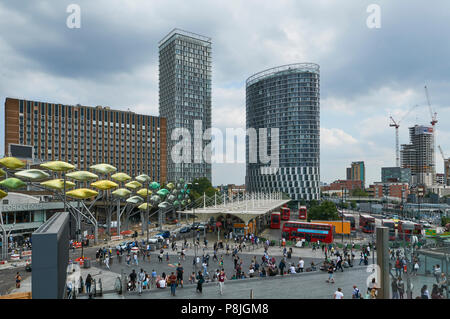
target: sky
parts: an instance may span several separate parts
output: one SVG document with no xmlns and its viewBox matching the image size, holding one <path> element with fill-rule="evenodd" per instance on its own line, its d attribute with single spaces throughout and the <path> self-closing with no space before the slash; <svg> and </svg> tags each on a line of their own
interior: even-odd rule
<svg viewBox="0 0 450 319">
<path fill-rule="evenodd" d="M 354 161 L 364 161 L 366 168 L 366 185 L 381 180 L 381 167 L 395 166 L 395 129 L 389 126 L 391 115 L 400 123 L 400 144 L 409 143 L 408 127 L 415 124 L 428 125 L 431 119 L 423 86 L 428 86 L 433 111 L 437 112 L 436 145 L 441 145 L 446 156 L 450 157 L 450 43 L 449 1 L 379 0 L 307 0 L 278 1 L 250 0 L 176 1 L 172 0 L 126 1 L 110 0 L 30 1 L 4 0 L 0 3 L 0 99 L 3 105 L 6 97 L 11 97 L 65 104 L 99 105 L 158 116 L 158 42 L 175 27 L 212 38 L 212 125 L 224 132 L 226 128 L 245 128 L 245 80 L 252 75 L 266 69 L 291 63 L 312 62 L 320 65 L 321 181 L 329 183 L 346 177 L 346 168 Z M 213 185 L 245 182 L 245 164 L 241 163 L 213 164 Z M 65 22 L 72 13 L 66 10 L 71 3 L 80 7 L 80 28 L 69 28 Z M 368 28 L 367 20 L 373 12 L 367 9 L 372 3 L 380 7 L 379 28 Z M 4 153 L 4 107 L 0 110 L 0 156 Z M 443 159 L 436 149 L 436 172 L 443 172 Z M 246 150 L 240 143 L 236 150 Z M 420 105 L 411 112 L 407 112 L 415 105 Z"/>
</svg>

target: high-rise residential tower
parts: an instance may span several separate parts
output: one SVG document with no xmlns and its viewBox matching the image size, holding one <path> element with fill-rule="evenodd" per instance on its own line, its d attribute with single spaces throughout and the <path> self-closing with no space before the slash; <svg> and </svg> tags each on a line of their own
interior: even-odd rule
<svg viewBox="0 0 450 319">
<path fill-rule="evenodd" d="M 412 176 L 412 183 L 428 186 L 432 186 L 435 182 L 434 144 L 433 133 L 433 127 L 416 125 L 409 128 L 410 138 L 410 144 L 401 145 L 401 164 L 403 168 L 410 168 Z"/>
<path fill-rule="evenodd" d="M 365 187 L 365 166 L 363 161 L 359 161 L 357 162 L 352 162 L 350 169 L 350 179 L 354 181 L 356 180 L 360 180 L 362 183 L 363 190 Z"/>
<path fill-rule="evenodd" d="M 183 177 L 187 182 L 200 177 L 206 177 L 211 181 L 211 169 L 210 154 L 207 159 L 203 157 L 203 151 L 210 142 L 206 140 L 202 140 L 202 136 L 194 136 L 194 120 L 201 124 L 201 133 L 211 127 L 211 39 L 207 37 L 177 29 L 174 29 L 159 42 L 159 104 L 160 116 L 167 118 L 167 138 L 168 156 L 167 171 L 169 180 L 177 180 Z M 190 163 L 184 162 L 178 163 L 172 158 L 171 153 L 173 146 L 179 143 L 181 137 L 172 141 L 172 131 L 177 128 L 185 128 L 189 130 L 191 138 L 191 150 Z M 194 139 L 200 142 L 196 147 Z M 199 145 L 202 146 L 199 152 Z"/>
<path fill-rule="evenodd" d="M 251 149 L 248 136 L 246 143 L 246 187 L 249 192 L 263 192 L 280 191 L 288 194 L 294 200 L 318 200 L 320 195 L 320 104 L 319 65 L 311 63 L 300 63 L 277 67 L 260 72 L 247 79 L 246 86 L 246 130 L 253 129 L 258 130 L 266 128 L 270 129 L 279 128 L 279 169 L 271 174 L 267 174 L 266 166 L 260 157 L 261 150 Z M 261 139 L 258 132 L 258 149 L 266 142 Z M 267 150 L 271 150 L 271 137 L 267 136 Z M 256 151 L 258 155 L 257 162 L 249 161 Z"/>
</svg>

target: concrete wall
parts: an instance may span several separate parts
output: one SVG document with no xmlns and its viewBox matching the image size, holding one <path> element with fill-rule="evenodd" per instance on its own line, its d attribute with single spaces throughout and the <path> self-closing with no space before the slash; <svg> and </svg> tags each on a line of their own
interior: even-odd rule
<svg viewBox="0 0 450 319">
<path fill-rule="evenodd" d="M 52 216 L 48 221 L 32 234 L 32 252 L 33 258 L 32 265 L 33 269 L 32 282 L 32 293 L 33 299 L 60 299 L 64 298 L 67 273 L 67 268 L 69 257 L 69 212 L 63 212 Z"/>
</svg>

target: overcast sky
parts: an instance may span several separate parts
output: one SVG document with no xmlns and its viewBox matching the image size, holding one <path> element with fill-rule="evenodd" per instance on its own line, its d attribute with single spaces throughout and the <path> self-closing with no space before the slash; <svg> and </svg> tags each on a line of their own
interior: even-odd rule
<svg viewBox="0 0 450 319">
<path fill-rule="evenodd" d="M 369 1 L 355 0 L 265 1 L 261 0 L 221 1 L 169 1 L 110 0 L 106 1 L 30 1 L 2 0 L 0 4 L 0 96 L 3 106 L 6 96 L 64 104 L 100 105 L 158 116 L 158 42 L 175 27 L 207 36 L 212 38 L 212 126 L 220 128 L 245 128 L 245 80 L 253 74 L 268 68 L 291 63 L 312 62 L 320 64 L 321 84 L 321 180 L 325 182 L 345 178 L 345 169 L 353 161 L 366 161 L 367 184 L 381 180 L 381 166 L 395 166 L 395 130 L 389 127 L 389 115 L 400 120 L 414 104 L 420 105 L 400 123 L 400 143 L 409 143 L 407 126 L 430 123 L 430 114 L 426 105 L 424 85 L 428 86 L 433 108 L 438 113 L 437 142 L 450 158 L 450 18 L 450 1 L 376 0 Z M 213 184 L 245 183 L 245 164 L 213 164 Z M 67 6 L 74 3 L 81 7 L 81 29 L 66 27 Z M 381 28 L 368 28 L 366 21 L 369 15 L 366 8 L 373 3 L 381 7 Z M 2 106 L 0 116 L 0 154 L 4 153 L 4 110 Z M 443 172 L 443 162 L 439 151 L 436 155 L 437 172 Z"/>
</svg>

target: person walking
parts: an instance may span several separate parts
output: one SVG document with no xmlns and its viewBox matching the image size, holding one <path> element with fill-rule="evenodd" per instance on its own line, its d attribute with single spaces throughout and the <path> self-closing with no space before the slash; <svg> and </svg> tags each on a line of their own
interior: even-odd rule
<svg viewBox="0 0 450 319">
<path fill-rule="evenodd" d="M 360 291 L 357 287 L 356 285 L 353 285 L 352 299 L 361 299 L 361 296 Z"/>
<path fill-rule="evenodd" d="M 399 276 L 397 282 L 398 289 L 399 299 L 404 299 L 405 287 L 404 280 L 403 282 L 402 277 Z"/>
<path fill-rule="evenodd" d="M 393 278 L 391 281 L 392 297 L 392 299 L 400 299 L 399 294 L 398 283 L 396 278 Z"/>
<path fill-rule="evenodd" d="M 434 274 L 436 281 L 436 283 L 440 283 L 439 282 L 441 275 L 442 272 L 439 264 L 436 264 L 434 268 Z"/>
<path fill-rule="evenodd" d="M 126 257 L 127 267 L 129 267 L 130 266 L 131 258 L 130 254 L 128 253 Z"/>
<path fill-rule="evenodd" d="M 342 260 L 342 259 L 340 255 L 338 255 L 337 257 L 336 272 L 339 268 L 343 273 Z"/>
<path fill-rule="evenodd" d="M 138 276 L 138 281 L 139 295 L 141 295 L 142 291 L 143 283 L 145 279 L 145 274 L 142 268 L 141 268 L 139 273 Z"/>
<path fill-rule="evenodd" d="M 334 294 L 333 298 L 336 299 L 344 299 L 344 294 L 342 292 L 342 288 L 338 288 L 336 292 Z"/>
<path fill-rule="evenodd" d="M 333 265 L 330 265 L 328 269 L 328 274 L 329 276 L 327 280 L 328 283 L 335 283 L 334 276 L 333 278 L 334 269 Z"/>
<path fill-rule="evenodd" d="M 176 267 L 177 276 L 176 280 L 177 284 L 180 284 L 182 289 L 183 287 L 183 276 L 184 270 L 182 266 L 181 267 L 181 263 L 179 263 L 177 269 Z"/>
<path fill-rule="evenodd" d="M 427 285 L 424 285 L 421 289 L 421 299 L 430 299 L 430 295 L 428 290 Z"/>
<path fill-rule="evenodd" d="M 92 282 L 93 280 L 91 275 L 89 274 L 88 274 L 85 281 L 86 291 L 87 294 L 89 295 L 91 292 L 91 288 Z"/>
<path fill-rule="evenodd" d="M 133 254 L 134 263 L 137 267 L 138 265 L 138 257 L 136 253 Z"/>
<path fill-rule="evenodd" d="M 197 276 L 196 277 L 197 281 L 197 285 L 196 292 L 202 293 L 202 286 L 205 280 L 204 279 L 203 274 L 202 276 L 202 271 L 199 271 Z"/>
<path fill-rule="evenodd" d="M 298 264 L 299 272 L 303 272 L 304 270 L 304 260 L 301 258 L 300 257 Z"/>
<path fill-rule="evenodd" d="M 110 258 L 108 254 L 105 258 L 104 262 L 107 268 L 110 270 L 109 262 Z"/>
<path fill-rule="evenodd" d="M 283 277 L 284 274 L 284 270 L 286 267 L 285 260 L 284 262 L 284 257 L 283 257 L 280 262 L 279 265 L 280 272 Z"/>
<path fill-rule="evenodd" d="M 223 292 L 224 282 L 226 279 L 226 275 L 223 268 L 222 269 L 218 277 L 219 292 L 221 296 L 222 294 L 223 296 Z"/>
<path fill-rule="evenodd" d="M 22 280 L 21 276 L 19 272 L 17 272 L 16 277 L 15 275 L 16 288 L 20 288 L 21 284 L 21 280 Z"/>
<path fill-rule="evenodd" d="M 176 276 L 173 271 L 170 276 L 168 281 L 170 285 L 171 291 L 171 295 L 174 296 L 175 296 L 176 289 L 177 283 L 177 276 Z"/>
</svg>

